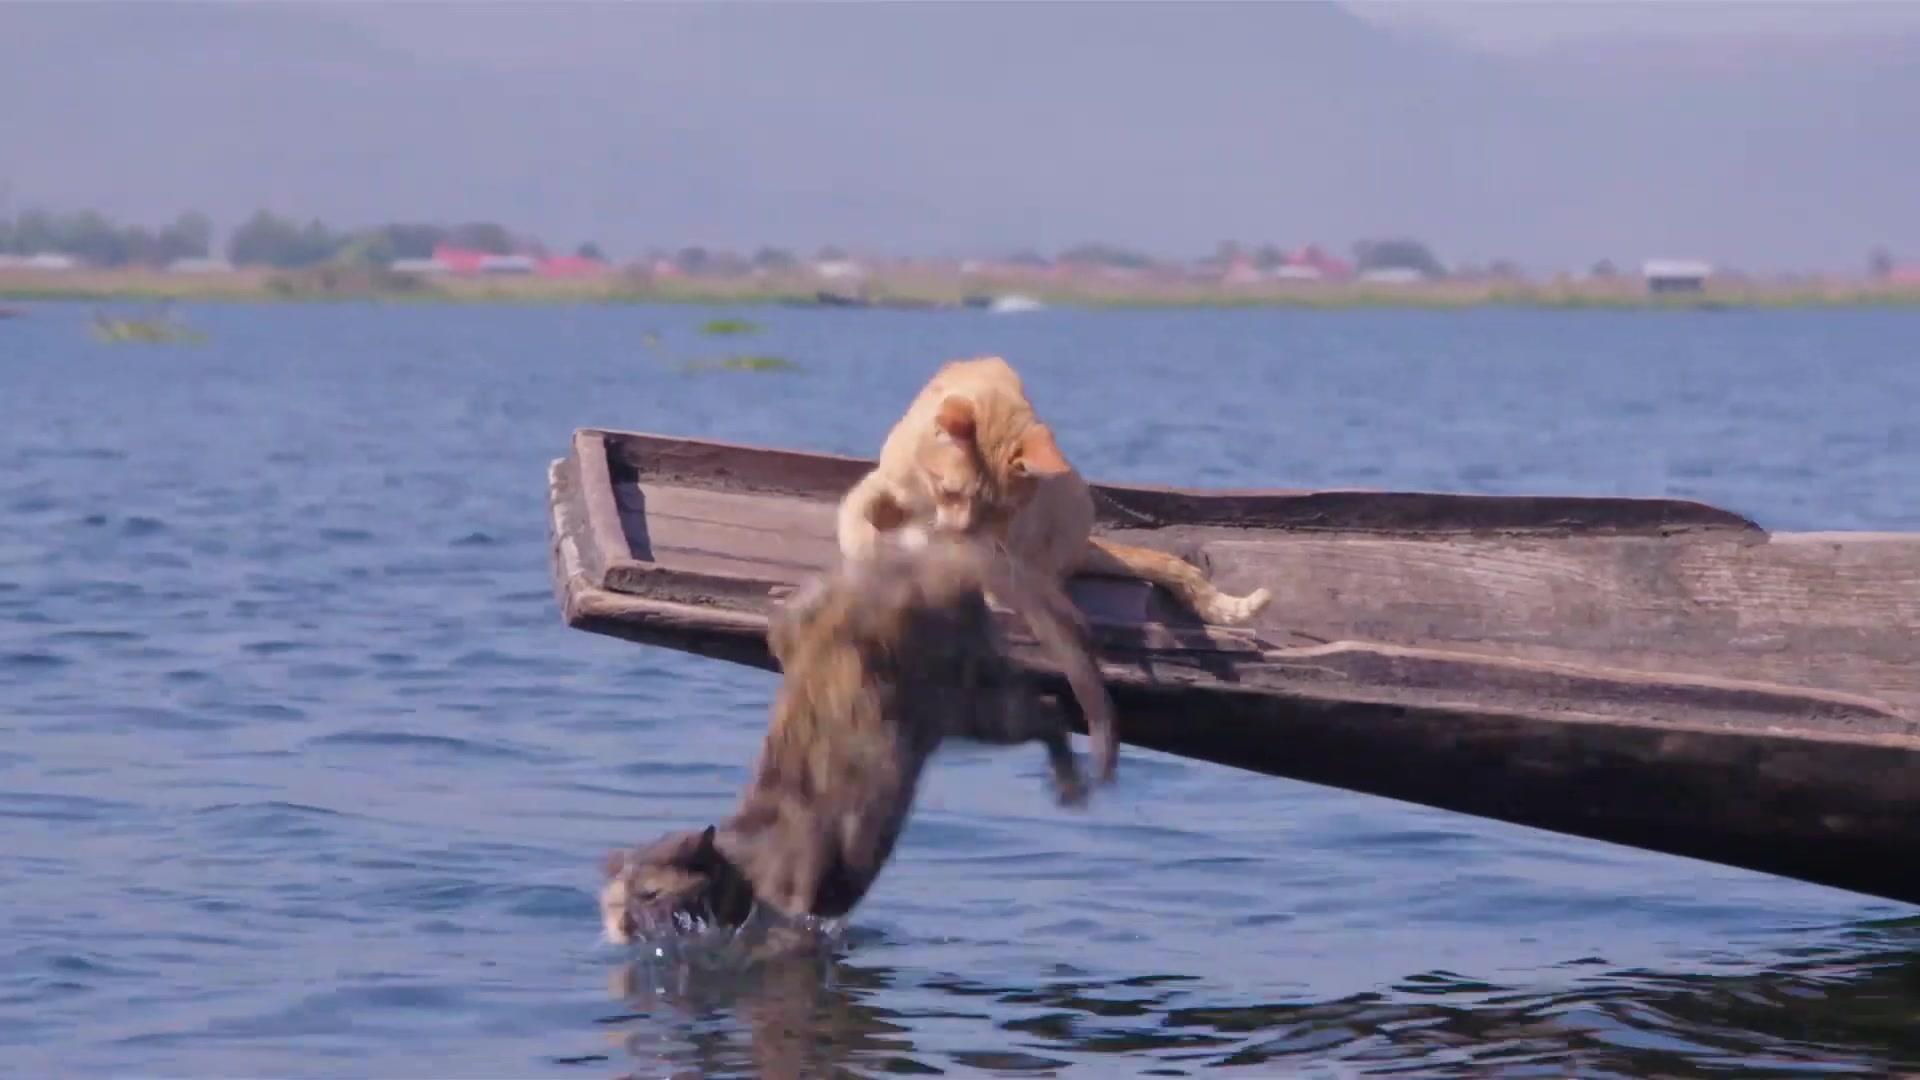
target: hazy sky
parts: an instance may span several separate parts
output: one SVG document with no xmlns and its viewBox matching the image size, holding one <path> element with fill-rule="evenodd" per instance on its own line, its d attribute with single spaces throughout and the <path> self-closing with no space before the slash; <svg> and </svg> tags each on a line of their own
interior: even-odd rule
<svg viewBox="0 0 1920 1080">
<path fill-rule="evenodd" d="M 1556 43 L 1622 36 L 1653 36 L 1695 40 L 1729 36 L 1814 37 L 1920 29 L 1920 3 L 1915 0 L 1335 0 L 1354 13 L 1381 26 L 1432 31 L 1459 42 L 1488 49 L 1522 51 Z M 620 37 L 583 36 L 568 30 L 567 22 L 591 16 L 591 8 L 652 0 L 491 0 L 478 7 L 467 5 L 458 21 L 444 16 L 449 0 L 412 0 L 402 3 L 338 0 L 332 5 L 339 14 L 387 40 L 468 57 L 507 58 L 575 55 L 581 50 L 611 52 L 624 46 Z M 520 16 L 537 6 L 550 14 L 534 28 Z M 991 0 L 1016 4 L 1048 2 L 1098 3 L 1102 0 Z M 677 0 L 681 3 L 745 3 L 749 0 Z M 891 0 L 897 3 L 952 3 L 960 0 Z M 804 3 L 810 0 L 758 0 L 762 2 Z M 1171 2 L 1175 0 L 1113 0 L 1117 2 Z M 1248 0 L 1252 2 L 1285 3 L 1299 0 Z M 1210 0 L 1176 0 L 1183 4 Z"/>
<path fill-rule="evenodd" d="M 1812 37 L 1920 30 L 1920 2 L 1907 0 L 1571 0 L 1348 0 L 1345 7 L 1381 25 L 1431 29 L 1468 44 L 1504 50 L 1525 50 L 1553 43 L 1622 35 L 1651 35 L 1696 40 L 1737 35 Z"/>
<path fill-rule="evenodd" d="M 652 247 L 840 244 L 896 253 L 987 254 L 1101 241 L 1190 256 L 1226 240 L 1334 246 L 1395 233 L 1427 239 L 1447 262 L 1514 258 L 1535 271 L 1687 255 L 1755 269 L 1858 269 L 1877 244 L 1919 260 L 1920 3 L 1363 0 L 1362 4 L 1146 2 L 647 3 L 570 0 L 105 3 L 0 0 L 0 178 L 19 204 L 88 207 L 151 222 L 197 207 L 227 225 L 260 207 L 352 225 L 388 220 L 495 219 L 567 246 L 589 238 L 624 256 Z"/>
</svg>

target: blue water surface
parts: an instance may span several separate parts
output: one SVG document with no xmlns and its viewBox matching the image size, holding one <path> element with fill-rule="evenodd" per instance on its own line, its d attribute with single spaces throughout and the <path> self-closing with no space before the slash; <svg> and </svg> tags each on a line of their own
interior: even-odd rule
<svg viewBox="0 0 1920 1080">
<path fill-rule="evenodd" d="M 794 374 L 682 370 L 740 344 L 696 333 L 713 311 L 665 307 L 448 307 L 330 304 L 181 308 L 206 344 L 161 346 L 90 341 L 83 306 L 40 305 L 0 329 L 0 1072 L 26 1076 L 452 1076 L 1155 1075 L 1794 1076 L 1920 1068 L 1920 923 L 1911 907 L 1130 750 L 1122 785 L 1078 815 L 1052 806 L 1037 750 L 943 750 L 903 844 L 826 973 L 779 970 L 722 985 L 677 985 L 599 941 L 593 894 L 603 851 L 728 812 L 764 729 L 772 675 L 564 629 L 549 582 L 544 472 L 576 426 L 608 426 L 867 455 L 938 361 L 994 351 L 1013 359 L 1074 460 L 1094 478 L 1198 486 L 1336 486 L 1697 497 L 1775 528 L 1920 529 L 1920 318 L 1906 312 L 930 312 L 763 310 L 749 349 L 798 361 Z"/>
</svg>

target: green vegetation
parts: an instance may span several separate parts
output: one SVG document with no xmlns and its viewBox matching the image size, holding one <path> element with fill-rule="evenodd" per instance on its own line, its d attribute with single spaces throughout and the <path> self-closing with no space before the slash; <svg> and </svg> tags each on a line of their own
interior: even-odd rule
<svg viewBox="0 0 1920 1080">
<path fill-rule="evenodd" d="M 429 296 L 429 285 L 414 276 L 394 273 L 382 266 L 350 265 L 324 265 L 316 267 L 273 274 L 266 279 L 265 288 L 276 298 L 286 300 L 364 299 L 397 300 L 419 299 Z"/>
<path fill-rule="evenodd" d="M 1355 268 L 1360 271 L 1404 269 L 1418 271 L 1434 279 L 1444 278 L 1448 274 L 1444 266 L 1425 244 L 1410 238 L 1393 237 L 1376 240 L 1363 240 L 1355 244 Z"/>
<path fill-rule="evenodd" d="M 0 255 L 68 254 L 83 265 L 75 268 L 0 263 L 0 300 L 362 301 L 380 303 L 818 305 L 842 293 L 789 250 L 764 246 L 750 257 L 696 246 L 652 253 L 617 271 L 578 276 L 420 274 L 391 271 L 393 260 L 427 258 L 442 244 L 490 254 L 547 254 L 540 241 L 493 222 L 384 224 L 347 230 L 258 210 L 225 238 L 226 267 L 187 267 L 204 272 L 161 272 L 177 260 L 211 256 L 214 228 L 204 215 L 189 212 L 163 228 L 122 225 L 92 211 L 62 214 L 30 209 L 0 221 Z M 1209 259 L 1167 260 L 1108 244 L 1082 243 L 1051 259 L 1030 250 L 999 261 L 989 272 L 971 273 L 958 264 L 907 260 L 871 268 L 845 303 L 889 309 L 974 307 L 981 296 L 1014 291 L 1053 307 L 1285 307 L 1310 309 L 1520 307 L 1555 309 L 1726 309 L 1920 305 L 1920 286 L 1898 281 L 1889 252 L 1873 251 L 1866 276 L 1762 280 L 1722 272 L 1694 295 L 1651 295 L 1641 280 L 1601 260 L 1589 276 L 1529 280 L 1505 260 L 1451 271 L 1427 245 L 1411 237 L 1391 236 L 1357 241 L 1352 252 L 1355 269 L 1412 271 L 1409 282 L 1248 278 L 1244 268 L 1271 271 L 1302 257 L 1315 264 L 1326 254 L 1313 245 L 1290 254 L 1269 243 L 1250 249 L 1225 241 Z M 743 317 L 710 319 L 698 331 L 710 337 L 751 336 L 763 328 Z M 846 251 L 826 245 L 812 255 L 815 262 L 846 258 Z M 606 261 L 591 241 L 576 248 L 580 255 Z"/>
<path fill-rule="evenodd" d="M 426 258 L 441 243 L 495 255 L 519 252 L 546 253 L 538 239 L 518 235 L 496 222 L 471 222 L 448 226 L 429 223 L 390 223 L 366 228 L 337 230 L 316 218 L 302 222 L 261 209 L 232 230 L 224 245 L 224 255 L 234 266 L 297 270 L 323 266 L 362 267 L 383 266 L 397 258 Z M 0 255 L 64 254 L 80 260 L 92 268 L 159 267 L 183 258 L 211 258 L 214 253 L 212 221 L 198 212 L 183 213 L 174 223 L 159 228 L 122 224 L 96 212 L 56 213 L 31 208 L 10 219 L 0 216 Z M 576 250 L 582 257 L 603 258 L 598 246 L 588 241 Z"/>
<path fill-rule="evenodd" d="M 471 222 L 446 226 L 430 223 L 390 223 L 366 228 L 336 231 L 316 219 L 302 224 L 261 209 L 233 231 L 226 246 L 227 259 L 236 266 L 264 266 L 284 270 L 309 269 L 328 265 L 342 267 L 382 267 L 396 259 L 421 259 L 430 257 L 437 246 L 446 245 L 494 255 L 527 252 L 544 255 L 547 249 L 537 238 L 517 234 L 496 222 Z M 580 245 L 576 254 L 595 259 L 604 258 L 598 246 L 590 242 Z"/>
<path fill-rule="evenodd" d="M 130 342 L 164 344 L 169 343 L 199 344 L 205 341 L 205 335 L 164 315 L 142 318 L 97 314 L 90 320 L 89 329 L 95 340 L 112 343 Z"/>
<path fill-rule="evenodd" d="M 1124 269 L 1145 269 L 1153 266 L 1153 260 L 1148 254 L 1105 244 L 1087 243 L 1071 247 L 1059 253 L 1058 260 L 1063 263 Z M 1046 265 L 1045 259 L 1033 253 L 1023 253 L 1015 259 L 1028 265 Z"/>
<path fill-rule="evenodd" d="M 757 333 L 761 329 L 760 325 L 749 320 L 734 318 L 719 318 L 708 321 L 701 327 L 700 333 L 710 336 L 727 336 Z"/>
<path fill-rule="evenodd" d="M 684 370 L 691 372 L 700 372 L 717 370 L 766 372 L 773 371 L 797 371 L 802 370 L 800 365 L 783 357 L 761 354 L 741 354 L 715 361 L 711 360 L 698 360 L 688 363 Z"/>
<path fill-rule="evenodd" d="M 11 220 L 0 217 L 0 254 L 25 255 L 51 253 L 68 255 L 97 266 L 164 265 L 177 259 L 209 256 L 214 227 L 206 216 L 196 213 L 183 214 L 172 224 L 155 229 L 138 226 L 123 226 L 93 211 L 57 215 L 41 210 L 28 210 Z"/>
<path fill-rule="evenodd" d="M 1920 287 L 1888 280 L 1856 278 L 1770 282 L 1728 277 L 1712 279 L 1702 293 L 1651 295 L 1636 276 L 1537 281 L 1453 278 L 1404 284 L 1270 281 L 1241 285 L 1202 281 L 1065 277 L 988 286 L 959 274 L 883 271 L 868 289 L 869 300 L 954 307 L 969 293 L 1014 291 L 1055 307 L 1125 308 L 1272 307 L 1324 310 L 1389 308 L 1454 309 L 1493 306 L 1546 309 L 1662 310 L 1920 306 Z M 585 278 L 499 277 L 424 277 L 335 262 L 290 271 L 253 267 L 222 273 L 170 273 L 136 267 L 56 271 L 0 268 L 0 304 L 10 300 L 302 302 L 351 301 L 390 303 L 802 305 L 818 304 L 819 282 L 807 273 L 734 278 L 698 278 L 627 273 Z M 718 337 L 764 332 L 744 314 L 703 323 L 701 332 Z"/>
</svg>

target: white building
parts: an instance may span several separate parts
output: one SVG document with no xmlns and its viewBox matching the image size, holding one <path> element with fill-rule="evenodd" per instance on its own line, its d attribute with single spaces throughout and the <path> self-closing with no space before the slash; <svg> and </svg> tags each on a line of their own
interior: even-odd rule
<svg viewBox="0 0 1920 1080">
<path fill-rule="evenodd" d="M 438 274 L 450 272 L 451 268 L 446 262 L 433 258 L 404 258 L 393 260 L 389 265 L 388 270 L 397 273 L 422 274 Z"/>
<path fill-rule="evenodd" d="M 1704 290 L 1706 281 L 1712 275 L 1712 266 L 1706 262 L 1698 260 L 1648 259 L 1643 264 L 1642 275 L 1650 291 L 1656 293 L 1700 292 Z"/>
<path fill-rule="evenodd" d="M 1407 267 L 1381 267 L 1364 271 L 1358 277 L 1359 282 L 1381 284 L 1415 284 L 1426 280 L 1426 275 L 1418 269 Z"/>
<path fill-rule="evenodd" d="M 170 273 L 193 273 L 210 274 L 227 273 L 233 270 L 233 266 L 224 259 L 205 257 L 181 257 L 170 262 L 166 268 Z"/>
<path fill-rule="evenodd" d="M 525 255 L 486 255 L 479 260 L 478 267 L 482 274 L 532 274 L 538 265 L 532 257 Z"/>
</svg>

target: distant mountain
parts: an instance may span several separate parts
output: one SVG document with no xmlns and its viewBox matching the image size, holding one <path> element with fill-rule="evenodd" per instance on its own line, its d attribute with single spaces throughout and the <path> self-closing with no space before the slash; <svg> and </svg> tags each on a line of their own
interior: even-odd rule
<svg viewBox="0 0 1920 1080">
<path fill-rule="evenodd" d="M 1875 243 L 1920 254 L 1920 149 L 1908 118 L 1920 87 L 1920 43 L 1882 39 L 1824 43 L 1786 59 L 1760 51 L 1706 65 L 1641 42 L 1508 58 L 1380 28 L 1330 4 L 1168 5 L 1005 4 L 391 5 L 0 3 L 0 182 L 16 199 L 157 220 L 195 206 L 230 224 L 260 206 L 347 223 L 400 218 L 495 218 L 564 246 L 594 238 L 619 255 L 653 245 L 848 244 L 894 251 L 977 252 L 1101 240 L 1177 253 L 1205 251 L 1223 239 L 1334 244 L 1396 232 L 1426 238 L 1447 260 L 1511 257 L 1537 269 L 1657 254 L 1698 255 L 1757 268 L 1818 264 L 1855 269 Z"/>
</svg>

